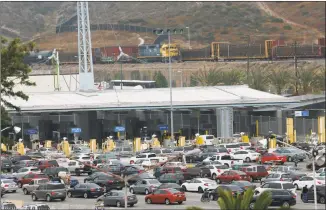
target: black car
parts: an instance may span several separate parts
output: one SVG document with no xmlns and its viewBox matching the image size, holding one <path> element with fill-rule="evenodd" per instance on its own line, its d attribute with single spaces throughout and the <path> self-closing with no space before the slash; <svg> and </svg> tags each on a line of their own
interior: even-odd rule
<svg viewBox="0 0 326 210">
<path fill-rule="evenodd" d="M 160 185 L 156 190 L 161 189 L 175 189 L 181 192 L 184 192 L 184 189 L 179 185 L 175 183 L 164 183 Z"/>
<path fill-rule="evenodd" d="M 189 178 L 202 177 L 211 177 L 211 173 L 210 169 L 204 166 L 205 167 L 197 167 L 187 168 L 186 172 L 183 173 L 183 176 L 184 174 L 186 180 L 189 180 Z"/>
<path fill-rule="evenodd" d="M 83 184 L 78 184 L 72 188 L 70 188 L 67 192 L 67 196 L 70 197 L 82 197 L 87 198 L 94 197 L 98 197 L 104 194 L 104 189 L 98 185 L 94 183 L 81 183 Z"/>
<path fill-rule="evenodd" d="M 68 169 L 64 167 L 48 167 L 50 168 L 45 168 L 43 171 L 44 174 L 46 175 L 51 179 L 55 177 L 58 177 L 58 173 L 60 172 L 64 172 L 69 173 Z"/>
<path fill-rule="evenodd" d="M 10 159 L 1 159 L 0 166 L 1 164 L 1 171 L 4 171 L 11 172 L 12 168 L 12 163 Z"/>
<path fill-rule="evenodd" d="M 25 160 L 32 160 L 32 158 L 28 156 L 24 155 L 19 155 L 21 156 L 15 156 L 11 157 L 11 161 L 14 165 L 15 164 L 20 161 Z"/>
<path fill-rule="evenodd" d="M 15 162 L 13 166 L 13 172 L 17 172 L 20 169 L 26 167 L 30 167 L 35 165 L 36 163 L 36 161 L 32 160 L 22 160 Z"/>
<path fill-rule="evenodd" d="M 120 165 L 100 165 L 102 166 L 98 166 L 98 168 L 96 168 L 92 169 L 93 174 L 94 172 L 98 172 L 98 171 L 111 173 L 119 176 L 121 175 L 121 169 Z"/>
<path fill-rule="evenodd" d="M 291 143 L 291 145 L 298 148 L 306 151 L 310 151 L 311 150 L 311 146 L 307 143 L 303 142 L 296 143 L 298 142 L 295 142 Z"/>
<path fill-rule="evenodd" d="M 110 190 L 114 189 L 121 190 L 125 185 L 124 181 L 114 176 L 106 174 L 100 174 L 96 176 L 91 177 L 93 176 L 88 177 L 87 181 L 86 182 L 94 183 L 104 188 L 104 192 L 110 191 Z M 84 182 L 86 180 L 85 178 Z"/>
<path fill-rule="evenodd" d="M 240 187 L 245 191 L 250 188 L 254 190 L 256 189 L 256 185 L 255 185 L 252 183 L 248 181 L 240 180 L 238 181 L 232 181 L 231 185 L 232 183 L 232 185 L 236 185 Z"/>
<path fill-rule="evenodd" d="M 172 173 L 165 173 L 167 174 L 162 174 L 158 179 L 159 182 L 164 183 L 176 183 L 181 185 L 181 184 L 185 182 L 185 178 L 184 178 L 183 174 L 179 173 L 174 174 Z"/>
<path fill-rule="evenodd" d="M 317 194 L 317 202 L 322 203 L 320 204 L 325 204 L 325 194 L 326 188 L 325 190 L 325 185 L 321 185 L 323 186 L 316 186 Z M 307 198 L 309 202 L 309 200 L 314 200 L 314 186 L 311 186 L 308 190 Z M 301 199 L 303 202 L 303 196 L 301 193 Z"/>
<path fill-rule="evenodd" d="M 124 177 L 132 175 L 141 173 L 145 170 L 142 166 L 132 165 L 127 165 L 127 167 L 126 165 L 122 171 L 121 170 L 121 175 Z"/>
<path fill-rule="evenodd" d="M 241 187 L 236 185 L 231 184 L 229 185 L 219 185 L 216 189 L 212 190 L 209 191 L 209 196 L 210 200 L 218 200 L 219 195 L 218 194 L 219 188 L 222 188 L 224 190 L 228 190 L 232 192 L 232 195 L 237 196 L 238 194 L 242 194 L 244 191 Z"/>
<path fill-rule="evenodd" d="M 202 153 L 196 153 L 198 154 L 193 154 L 187 155 L 185 156 L 187 164 L 188 163 L 192 163 L 201 162 L 209 156 L 202 155 L 204 154 Z"/>
<path fill-rule="evenodd" d="M 154 168 L 154 175 L 157 179 L 158 178 L 162 175 L 168 173 L 174 173 L 174 174 L 178 173 L 182 173 L 182 169 L 179 167 L 156 167 L 158 168 Z"/>
<path fill-rule="evenodd" d="M 291 191 L 280 189 L 272 189 L 274 190 L 269 190 L 271 193 L 272 197 L 272 201 L 270 205 L 272 207 L 279 207 L 290 208 L 290 206 L 294 206 L 296 203 L 296 195 L 294 195 Z M 249 209 L 254 209 L 254 205 L 258 197 L 259 196 L 254 196 L 250 204 Z"/>
</svg>

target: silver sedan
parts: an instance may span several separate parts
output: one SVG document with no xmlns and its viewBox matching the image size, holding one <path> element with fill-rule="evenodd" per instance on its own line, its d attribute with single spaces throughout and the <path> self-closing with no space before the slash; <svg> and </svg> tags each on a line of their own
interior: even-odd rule
<svg viewBox="0 0 326 210">
<path fill-rule="evenodd" d="M 18 187 L 16 183 L 11 179 L 2 179 L 1 182 L 1 189 L 2 187 L 5 191 L 6 192 L 16 192 L 18 189 Z"/>
<path fill-rule="evenodd" d="M 132 194 L 141 193 L 145 193 L 146 195 L 150 193 L 154 192 L 154 190 L 158 188 L 161 184 L 157 179 L 143 179 L 141 180 L 140 180 L 133 185 L 130 186 L 130 191 Z"/>
</svg>

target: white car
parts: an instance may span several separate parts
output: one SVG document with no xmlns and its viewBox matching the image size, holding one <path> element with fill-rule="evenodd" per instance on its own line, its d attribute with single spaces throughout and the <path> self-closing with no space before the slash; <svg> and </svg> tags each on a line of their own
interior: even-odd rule
<svg viewBox="0 0 326 210">
<path fill-rule="evenodd" d="M 17 172 L 12 174 L 14 177 L 20 178 L 26 175 L 26 174 L 33 173 L 37 173 L 37 174 L 41 173 L 40 169 L 39 169 L 36 167 L 26 167 L 19 169 Z"/>
<path fill-rule="evenodd" d="M 6 192 L 16 192 L 18 189 L 18 187 L 16 183 L 11 179 L 2 179 L 1 182 L 1 189 L 2 187 L 5 191 Z"/>
<path fill-rule="evenodd" d="M 206 178 L 194 178 L 194 179 L 187 181 L 181 185 L 184 191 L 204 192 L 205 189 L 212 190 L 217 188 L 217 186 L 216 182 L 210 179 Z"/>
<path fill-rule="evenodd" d="M 267 182 L 261 186 L 255 189 L 255 194 L 258 195 L 267 190 L 276 189 L 281 189 L 288 190 L 297 195 L 296 192 L 296 188 L 293 184 L 292 182 L 276 181 L 270 181 L 272 182 Z"/>
<path fill-rule="evenodd" d="M 312 185 L 313 187 L 314 181 L 313 177 L 307 176 L 303 176 L 305 177 L 301 177 L 299 180 L 295 180 L 293 183 L 296 188 L 297 190 L 298 188 L 298 190 L 303 188 L 303 187 L 307 185 L 307 188 L 310 188 Z M 325 179 L 322 177 L 316 177 L 316 185 L 325 185 Z"/>
<path fill-rule="evenodd" d="M 206 166 L 210 171 L 211 172 L 211 176 L 213 180 L 216 180 L 216 177 L 223 173 L 227 170 L 229 170 L 229 167 L 225 166 L 227 165 L 218 164 L 216 165 L 210 165 Z"/>
<path fill-rule="evenodd" d="M 238 143 L 238 144 L 240 148 L 240 150 L 246 150 L 251 147 L 251 143 L 240 142 L 242 143 Z"/>
<path fill-rule="evenodd" d="M 256 161 L 258 157 L 259 159 L 260 154 L 256 152 L 248 150 L 242 150 L 235 152 L 230 156 L 234 159 L 242 159 L 247 162 Z"/>
<path fill-rule="evenodd" d="M 240 150 L 240 148 L 239 143 L 230 143 L 226 144 L 219 144 L 218 147 L 225 147 L 228 151 L 229 153 L 233 153 Z"/>
<path fill-rule="evenodd" d="M 131 165 L 136 165 L 144 167 L 149 167 L 153 165 L 156 165 L 155 162 L 154 162 L 149 159 L 139 159 L 141 160 L 137 160 L 134 164 Z"/>
<path fill-rule="evenodd" d="M 141 159 L 145 159 L 156 160 L 160 163 L 166 162 L 169 159 L 166 157 L 157 156 L 155 153 L 142 153 L 140 154 L 136 155 L 138 156 L 132 157 L 130 159 L 130 164 L 132 164 L 136 162 L 137 160 Z"/>
<path fill-rule="evenodd" d="M 78 155 L 71 157 L 71 160 L 74 160 L 82 162 L 87 161 L 92 161 L 90 156 L 85 154 L 80 155 L 79 153 Z"/>
</svg>

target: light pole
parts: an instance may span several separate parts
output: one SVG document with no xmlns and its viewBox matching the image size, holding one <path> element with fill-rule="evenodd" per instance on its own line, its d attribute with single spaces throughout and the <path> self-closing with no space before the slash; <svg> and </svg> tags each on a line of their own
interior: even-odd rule
<svg viewBox="0 0 326 210">
<path fill-rule="evenodd" d="M 184 71 L 180 70 L 177 72 L 181 74 L 181 87 L 183 87 L 183 72 Z"/>
<path fill-rule="evenodd" d="M 312 163 L 313 174 L 313 178 L 314 182 L 313 180 L 314 192 L 314 209 L 316 210 L 318 209 L 317 204 L 317 198 L 316 185 L 316 181 L 315 166 L 315 157 L 311 157 L 313 158 Z M 290 147 L 292 147 L 304 152 L 306 154 L 310 155 L 310 153 L 296 147 L 282 141 L 275 139 L 277 142 L 281 143 Z"/>
<path fill-rule="evenodd" d="M 188 43 L 189 51 L 191 49 L 190 40 L 190 27 L 187 26 L 186 28 L 188 29 Z"/>
<path fill-rule="evenodd" d="M 168 44 L 169 68 L 169 74 L 170 92 L 170 113 L 171 135 L 171 140 L 174 140 L 174 133 L 173 116 L 173 105 L 172 100 L 173 102 L 172 93 L 172 69 L 171 56 L 171 52 L 170 48 L 171 44 L 171 31 L 170 29 L 166 29 L 166 33 L 168 34 Z M 159 30 L 154 30 L 153 33 L 155 33 L 157 35 L 164 35 L 164 30 L 162 29 L 157 29 Z M 181 34 L 183 33 L 183 29 L 173 29 L 173 33 L 176 34 Z"/>
</svg>

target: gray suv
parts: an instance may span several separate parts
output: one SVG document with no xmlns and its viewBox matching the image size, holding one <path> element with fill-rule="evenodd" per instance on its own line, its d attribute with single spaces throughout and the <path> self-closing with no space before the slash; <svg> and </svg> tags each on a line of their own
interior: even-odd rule
<svg viewBox="0 0 326 210">
<path fill-rule="evenodd" d="M 32 200 L 34 201 L 41 200 L 45 200 L 49 202 L 53 201 L 51 200 L 59 199 L 63 202 L 66 198 L 66 189 L 64 184 L 58 183 L 47 183 L 45 184 L 41 184 L 37 189 L 32 192 Z"/>
</svg>

